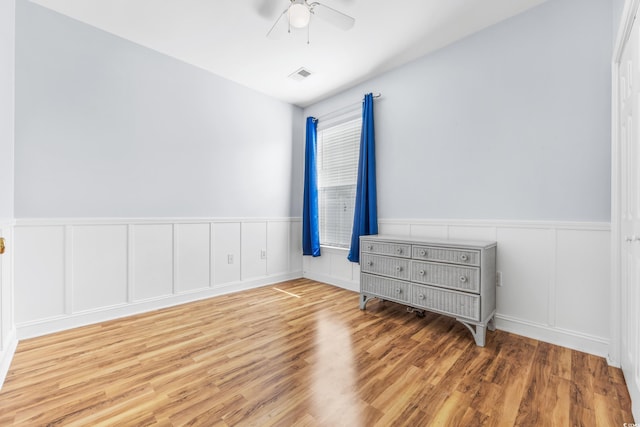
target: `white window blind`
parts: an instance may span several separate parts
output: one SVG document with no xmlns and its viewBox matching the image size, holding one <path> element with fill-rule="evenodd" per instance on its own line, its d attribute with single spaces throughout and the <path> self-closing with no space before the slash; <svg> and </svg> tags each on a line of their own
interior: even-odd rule
<svg viewBox="0 0 640 427">
<path fill-rule="evenodd" d="M 357 118 L 318 131 L 318 145 L 317 162 L 320 241 L 322 245 L 348 248 L 350 244 L 354 212 L 361 127 L 362 119 Z"/>
</svg>

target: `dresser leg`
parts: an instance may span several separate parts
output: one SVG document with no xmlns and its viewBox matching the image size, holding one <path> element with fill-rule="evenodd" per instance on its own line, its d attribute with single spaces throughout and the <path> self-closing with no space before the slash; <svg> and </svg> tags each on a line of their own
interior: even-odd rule
<svg viewBox="0 0 640 427">
<path fill-rule="evenodd" d="M 485 346 L 486 332 L 486 327 L 481 325 L 476 325 L 475 330 L 474 337 L 475 341 L 478 346 L 483 347 Z"/>
<path fill-rule="evenodd" d="M 495 316 L 496 315 L 492 316 L 488 323 L 488 329 L 493 332 L 494 331 L 496 330 L 495 321 Z"/>
<path fill-rule="evenodd" d="M 460 319 L 456 319 L 469 329 L 472 334 L 477 345 L 481 347 L 485 347 L 486 332 L 487 326 L 480 324 L 470 324 Z"/>
<path fill-rule="evenodd" d="M 367 300 L 368 299 L 366 295 L 362 294 L 360 294 L 360 308 L 361 310 L 365 310 L 366 306 Z"/>
</svg>

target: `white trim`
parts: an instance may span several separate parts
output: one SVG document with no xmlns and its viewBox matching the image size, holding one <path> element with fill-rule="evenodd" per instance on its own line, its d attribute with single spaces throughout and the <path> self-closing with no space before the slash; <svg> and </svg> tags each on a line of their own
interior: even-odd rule
<svg viewBox="0 0 640 427">
<path fill-rule="evenodd" d="M 611 124 L 611 226 L 612 230 L 611 237 L 611 327 L 611 343 L 608 358 L 611 364 L 619 367 L 621 360 L 621 347 L 620 291 L 620 261 L 621 227 L 619 219 L 620 215 L 620 167 L 619 163 L 620 145 L 618 130 L 619 113 L 618 109 L 619 103 L 618 88 L 619 82 L 618 78 L 619 64 L 622 57 L 624 47 L 630 35 L 637 11 L 640 4 L 640 0 L 626 0 L 618 28 L 615 42 L 611 68 L 612 82 L 612 100 L 611 109 L 612 113 Z"/>
<path fill-rule="evenodd" d="M 620 169 L 619 165 L 620 147 L 617 124 L 619 119 L 618 105 L 619 101 L 618 93 L 619 77 L 618 79 L 619 62 L 614 60 L 612 64 L 612 100 L 611 173 L 611 264 L 611 280 L 610 325 L 611 341 L 608 358 L 610 364 L 620 368 L 621 358 L 621 340 L 620 297 L 621 293 L 620 272 L 620 235 L 621 231 L 620 216 Z"/>
<path fill-rule="evenodd" d="M 631 32 L 634 19 L 640 5 L 640 0 L 626 0 L 619 24 L 614 47 L 613 58 L 613 63 L 615 64 L 619 63 L 622 57 L 624 47 L 628 39 Z"/>
<path fill-rule="evenodd" d="M 223 223 L 230 222 L 234 223 L 241 222 L 247 223 L 254 222 L 289 222 L 293 220 L 299 220 L 299 218 L 280 217 L 270 218 L 245 217 L 231 218 L 224 217 L 220 218 L 211 217 L 175 218 L 164 218 L 24 218 L 16 219 L 14 225 L 18 227 L 23 226 L 45 226 L 68 225 L 134 225 L 157 224 L 193 224 L 216 223 Z"/>
<path fill-rule="evenodd" d="M 557 260 L 558 246 L 558 229 L 552 229 L 553 237 L 553 244 L 551 248 L 550 261 L 550 277 L 547 286 L 548 303 L 547 318 L 547 325 L 555 325 L 557 316 L 556 297 L 558 264 Z"/>
<path fill-rule="evenodd" d="M 577 230 L 611 231 L 611 224 L 608 222 L 590 222 L 568 221 L 544 221 L 522 220 L 487 220 L 459 219 L 378 219 L 379 224 L 418 225 L 455 226 L 482 227 L 517 228 L 548 229 Z"/>
<path fill-rule="evenodd" d="M 379 218 L 377 223 L 382 224 L 415 225 L 436 225 L 480 227 L 521 228 L 544 229 L 575 230 L 612 231 L 612 226 L 611 222 L 603 221 L 571 221 L 537 220 L 508 220 L 486 219 L 422 219 L 400 218 Z M 302 222 L 302 217 L 289 217 L 291 218 L 267 219 L 258 219 L 252 218 L 247 220 L 239 219 L 236 220 L 212 218 L 207 221 L 214 222 L 232 222 L 273 221 L 279 221 Z M 344 249 L 346 248 L 336 248 L 328 246 L 322 246 L 322 248 Z M 198 220 L 181 219 L 181 221 L 188 221 L 195 222 Z"/>
<path fill-rule="evenodd" d="M 0 256 L 0 264 L 2 264 L 0 270 L 0 302 L 2 302 L 0 309 L 0 388 L 1 388 L 8 373 L 18 342 L 14 319 L 14 273 L 13 269 L 14 251 L 14 227 L 15 221 L 12 219 L 0 218 L 0 236 L 7 238 L 7 252 Z M 8 309 L 8 312 L 3 312 L 3 309 Z"/>
<path fill-rule="evenodd" d="M 127 252 L 127 262 L 128 268 L 127 268 L 126 291 L 126 299 L 128 304 L 134 303 L 134 288 L 135 284 L 134 281 L 135 259 L 133 255 L 134 248 L 135 242 L 134 228 L 131 224 L 127 224 L 126 228 L 127 240 L 126 250 Z"/>
<path fill-rule="evenodd" d="M 500 330 L 524 336 L 557 345 L 607 358 L 609 345 L 609 341 L 604 338 L 587 334 L 583 334 L 568 330 L 536 323 L 510 316 L 496 314 L 496 327 Z"/>
<path fill-rule="evenodd" d="M 611 280 L 610 327 L 611 333 L 608 360 L 614 366 L 621 366 L 621 300 L 621 255 L 620 251 L 621 239 L 620 208 L 620 145 L 618 128 L 619 116 L 619 98 L 618 94 L 619 84 L 618 74 L 620 62 L 624 51 L 624 47 L 629 38 L 640 4 L 640 0 L 626 0 L 618 27 L 612 59 L 611 72 L 612 77 L 611 134 L 611 271 Z M 632 381 L 627 383 L 627 389 L 631 398 L 633 416 L 636 420 L 640 419 L 640 392 L 637 385 Z"/>
<path fill-rule="evenodd" d="M 177 237 L 178 233 L 177 229 L 176 224 L 172 223 L 171 225 L 172 229 L 172 288 L 172 294 L 178 294 L 178 239 Z"/>
<path fill-rule="evenodd" d="M 207 254 L 208 264 L 208 277 L 207 284 L 209 288 L 213 288 L 213 273 L 212 275 L 213 263 L 211 262 L 212 256 L 212 249 L 213 245 L 212 234 L 212 228 L 213 228 L 210 222 L 207 226 L 208 230 L 207 234 L 208 242 L 207 248 L 208 252 Z"/>
<path fill-rule="evenodd" d="M 67 316 L 73 313 L 73 240 L 73 227 L 66 225 L 64 227 L 64 303 L 64 311 Z"/>
<path fill-rule="evenodd" d="M 11 363 L 16 350 L 18 344 L 17 333 L 15 328 L 10 330 L 10 334 L 7 338 L 7 343 L 6 347 L 0 354 L 0 389 L 1 389 L 10 368 Z"/>
<path fill-rule="evenodd" d="M 15 226 L 16 222 L 16 220 L 15 219 L 5 218 L 0 218 L 0 228 L 6 228 Z"/>
<path fill-rule="evenodd" d="M 100 219 L 84 218 L 69 219 L 51 218 L 34 219 L 19 220 L 13 230 L 35 232 L 49 227 L 62 229 L 63 233 L 58 241 L 64 253 L 62 269 L 64 286 L 60 291 L 64 306 L 49 305 L 42 313 L 32 312 L 25 293 L 18 306 L 21 322 L 16 325 L 18 337 L 25 338 L 142 312 L 264 285 L 302 277 L 301 265 L 281 271 L 268 272 L 265 264 L 264 274 L 245 279 L 241 276 L 232 278 L 225 284 L 215 284 L 212 275 L 213 264 L 212 247 L 215 243 L 212 228 L 214 223 L 251 224 L 264 224 L 264 233 L 254 237 L 268 240 L 267 232 L 269 224 L 275 224 L 284 234 L 273 237 L 279 239 L 287 238 L 287 247 L 281 249 L 287 253 L 278 254 L 290 267 L 293 257 L 299 254 L 291 249 L 297 247 L 290 241 L 291 227 L 282 230 L 281 224 L 299 224 L 299 219 L 269 218 L 263 221 L 259 219 L 179 218 L 171 222 L 165 218 Z M 118 243 L 118 247 L 111 250 L 122 251 L 126 261 L 124 282 L 119 284 L 125 293 L 124 299 L 114 298 L 111 303 L 102 305 L 94 301 L 88 305 L 80 305 L 76 300 L 78 296 L 74 294 L 74 270 L 91 267 L 86 265 L 76 265 L 75 252 L 83 249 L 74 247 L 74 229 L 87 227 L 98 229 L 115 225 L 126 228 L 126 240 Z M 135 298 L 136 278 L 134 271 L 136 262 L 135 249 L 137 239 L 135 226 L 156 225 L 171 226 L 171 243 L 166 249 L 171 251 L 172 269 L 167 279 L 171 280 L 171 293 L 154 294 L 153 298 L 141 300 Z M 208 242 L 206 253 L 200 254 L 209 261 L 206 281 L 203 277 L 197 289 L 185 290 L 180 288 L 179 276 L 180 226 L 189 226 L 203 224 Z M 48 281 L 47 271 L 42 271 L 38 279 L 31 279 L 36 283 L 22 283 L 34 296 L 42 284 Z M 31 253 L 23 244 L 21 255 L 24 267 L 30 265 L 29 257 Z M 236 261 L 241 266 L 246 262 L 239 253 Z M 91 308 L 80 312 L 74 305 Z M 239 234 L 239 242 L 231 242 L 242 247 L 242 240 Z M 31 246 L 38 245 L 38 241 L 30 241 Z"/>
<path fill-rule="evenodd" d="M 26 339 L 47 334 L 100 322 L 111 320 L 178 305 L 223 295 L 270 285 L 302 277 L 302 272 L 298 271 L 252 280 L 225 284 L 214 288 L 205 288 L 193 291 L 153 298 L 128 304 L 122 304 L 91 310 L 87 310 L 70 315 L 59 316 L 21 323 L 16 325 L 17 335 L 20 339 Z"/>
<path fill-rule="evenodd" d="M 214 244 L 214 237 L 213 226 L 210 222 L 208 233 L 209 243 L 208 247 L 209 253 L 208 255 L 209 259 L 209 267 L 208 272 L 209 276 L 209 280 L 208 284 L 209 288 L 214 288 L 214 263 L 212 260 Z"/>
<path fill-rule="evenodd" d="M 349 251 L 349 248 L 337 247 L 335 246 L 321 245 L 321 254 L 323 252 L 322 251 L 326 251 L 328 253 L 336 253 L 341 254 L 348 255 Z"/>
<path fill-rule="evenodd" d="M 359 281 L 350 281 L 328 275 L 321 274 L 313 272 L 304 272 L 303 277 L 320 282 L 328 284 L 342 288 L 348 290 L 359 293 L 360 289 L 359 285 Z"/>
</svg>

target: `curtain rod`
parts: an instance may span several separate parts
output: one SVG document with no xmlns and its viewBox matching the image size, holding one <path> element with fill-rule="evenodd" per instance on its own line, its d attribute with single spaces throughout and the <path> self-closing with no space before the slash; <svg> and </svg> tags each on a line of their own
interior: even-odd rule
<svg viewBox="0 0 640 427">
<path fill-rule="evenodd" d="M 335 116 L 338 116 L 356 108 L 364 101 L 364 96 L 362 101 L 358 103 L 354 103 L 350 104 L 328 113 L 324 114 L 315 118 L 319 121 L 322 120 L 326 120 Z M 373 93 L 372 96 L 374 99 L 382 97 L 381 93 Z"/>
</svg>

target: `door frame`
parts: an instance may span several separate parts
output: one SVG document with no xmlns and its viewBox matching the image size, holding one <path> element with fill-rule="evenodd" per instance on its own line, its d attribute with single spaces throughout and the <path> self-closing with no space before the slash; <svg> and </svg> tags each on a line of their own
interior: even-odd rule
<svg viewBox="0 0 640 427">
<path fill-rule="evenodd" d="M 620 245 L 622 241 L 620 218 L 621 209 L 620 162 L 620 146 L 618 122 L 619 116 L 619 81 L 618 72 L 623 50 L 629 38 L 636 13 L 640 5 L 640 0 L 626 0 L 624 6 L 613 50 L 612 67 L 612 106 L 611 129 L 612 133 L 611 144 L 611 269 L 610 340 L 608 360 L 610 365 L 619 367 L 621 354 L 621 303 L 620 299 L 621 291 L 621 262 Z"/>
<path fill-rule="evenodd" d="M 611 366 L 621 367 L 621 336 L 622 320 L 621 281 L 621 245 L 623 238 L 621 234 L 621 208 L 620 204 L 622 199 L 621 190 L 621 160 L 619 118 L 619 68 L 623 50 L 630 36 L 635 18 L 640 6 L 640 0 L 626 0 L 624 6 L 615 41 L 612 60 L 612 106 L 611 129 L 612 133 L 611 140 L 611 292 L 610 315 L 610 339 L 608 361 Z M 640 395 L 637 395 L 636 384 L 632 383 L 627 385 L 632 401 L 632 411 L 635 419 L 640 419 Z"/>
</svg>

